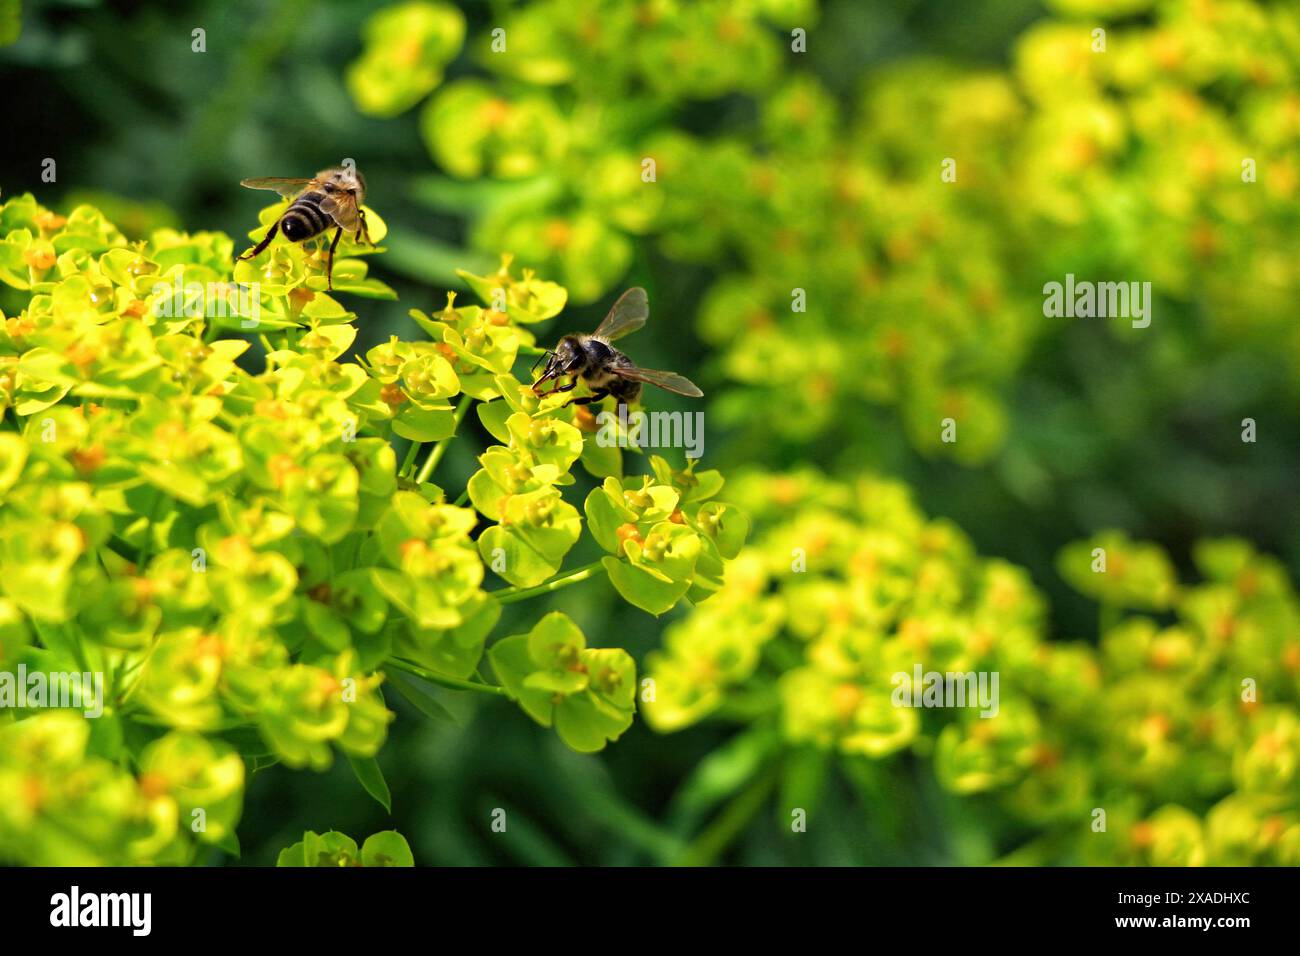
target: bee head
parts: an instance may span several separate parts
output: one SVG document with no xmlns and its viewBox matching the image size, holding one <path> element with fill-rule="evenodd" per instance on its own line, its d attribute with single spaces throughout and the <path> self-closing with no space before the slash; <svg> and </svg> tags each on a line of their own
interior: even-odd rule
<svg viewBox="0 0 1300 956">
<path fill-rule="evenodd" d="M 564 336 L 553 350 L 549 350 L 537 361 L 540 362 L 544 359 L 546 363 L 541 376 L 532 386 L 534 391 L 544 383 L 565 374 L 576 372 L 583 365 L 583 352 L 581 343 L 575 336 Z M 538 363 L 534 363 L 534 370 Z"/>
<path fill-rule="evenodd" d="M 583 352 L 581 343 L 576 336 L 565 336 L 559 342 L 554 353 L 559 373 L 575 372 L 582 362 Z"/>
<path fill-rule="evenodd" d="M 366 187 L 364 178 L 355 166 L 348 165 L 321 171 L 316 177 L 322 184 L 322 189 L 329 194 L 340 192 L 348 193 L 354 197 L 359 205 L 364 199 Z"/>
</svg>

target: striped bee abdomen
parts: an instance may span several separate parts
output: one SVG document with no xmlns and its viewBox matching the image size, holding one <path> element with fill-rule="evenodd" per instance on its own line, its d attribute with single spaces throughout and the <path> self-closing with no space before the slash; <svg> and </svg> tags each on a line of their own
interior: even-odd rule
<svg viewBox="0 0 1300 956">
<path fill-rule="evenodd" d="M 301 195 L 290 205 L 280 220 L 281 231 L 290 241 L 299 242 L 314 237 L 327 229 L 333 222 L 332 218 L 320 209 L 320 203 L 326 197 L 323 192 L 312 190 Z"/>
</svg>

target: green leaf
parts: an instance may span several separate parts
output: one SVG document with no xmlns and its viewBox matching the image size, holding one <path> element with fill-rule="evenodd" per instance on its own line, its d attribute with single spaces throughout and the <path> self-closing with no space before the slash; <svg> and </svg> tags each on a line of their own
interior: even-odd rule
<svg viewBox="0 0 1300 956">
<path fill-rule="evenodd" d="M 414 867 L 414 858 L 406 839 L 397 832 L 391 830 L 378 832 L 367 838 L 361 849 L 361 862 L 364 867 Z"/>
<path fill-rule="evenodd" d="M 661 615 L 672 608 L 691 586 L 689 580 L 677 581 L 662 581 L 644 569 L 608 556 L 601 560 L 609 575 L 611 582 L 622 597 L 630 603 L 656 616 Z"/>
<path fill-rule="evenodd" d="M 494 673 L 511 698 L 515 700 L 527 714 L 543 726 L 550 727 L 552 722 L 552 704 L 550 691 L 525 687 L 525 680 L 537 667 L 529 653 L 529 635 L 516 635 L 499 640 L 489 649 L 488 656 Z"/>
<path fill-rule="evenodd" d="M 236 833 L 232 830 L 216 841 L 215 845 L 222 850 L 236 859 L 242 858 L 242 849 Z"/>
<path fill-rule="evenodd" d="M 322 835 L 308 830 L 301 841 L 280 852 L 276 866 L 295 867 L 326 867 L 355 866 L 360 864 L 360 855 L 355 841 L 343 833 L 332 830 Z"/>
<path fill-rule="evenodd" d="M 608 477 L 621 478 L 623 474 L 623 465 L 622 450 L 614 444 L 602 445 L 596 441 L 594 436 L 588 435 L 584 441 L 580 462 L 588 473 L 597 478 L 602 479 Z"/>
<path fill-rule="evenodd" d="M 604 704 L 596 697 L 590 694 L 570 696 L 556 706 L 555 727 L 561 739 L 574 750 L 583 753 L 592 753 L 603 749 L 607 743 L 621 735 L 632 723 L 632 710 L 618 711 Z"/>
<path fill-rule="evenodd" d="M 510 433 L 505 421 L 512 415 L 512 407 L 504 400 L 478 403 L 477 410 L 480 421 L 488 432 L 498 441 L 506 445 L 510 440 Z"/>
<path fill-rule="evenodd" d="M 356 777 L 366 791 L 391 814 L 391 794 L 387 783 L 376 759 L 372 757 L 365 758 L 347 754 L 348 761 Z"/>
<path fill-rule="evenodd" d="M 276 867 L 307 867 L 304 841 L 300 841 L 280 851 L 277 857 Z"/>
<path fill-rule="evenodd" d="M 590 530 L 603 549 L 614 554 L 620 553 L 620 542 L 617 532 L 622 525 L 636 522 L 636 514 L 622 503 L 622 485 L 614 478 L 606 478 L 604 483 L 589 494 L 584 503 L 584 509 Z"/>
<path fill-rule="evenodd" d="M 477 543 L 483 562 L 490 567 L 503 569 L 496 572 L 512 585 L 518 587 L 532 587 L 544 582 L 559 570 L 562 560 L 548 560 L 520 536 L 497 524 L 484 530 Z"/>
<path fill-rule="evenodd" d="M 393 430 L 398 436 L 418 442 L 432 442 L 451 437 L 455 433 L 456 423 L 453 409 L 449 406 L 444 409 L 422 409 L 412 405 L 405 407 L 392 424 Z"/>
<path fill-rule="evenodd" d="M 740 790 L 745 784 L 756 776 L 768 759 L 780 746 L 780 738 L 771 726 L 756 726 L 733 738 L 707 755 L 677 789 L 671 800 L 672 813 L 682 815 L 688 820 L 700 819 L 710 810 Z"/>
<path fill-rule="evenodd" d="M 390 671 L 386 686 L 392 687 L 401 696 L 427 717 L 438 722 L 446 722 L 454 725 L 458 723 L 451 711 L 420 687 L 407 681 L 396 672 Z"/>
<path fill-rule="evenodd" d="M 749 533 L 750 525 L 748 517 L 741 511 L 733 506 L 713 501 L 701 508 L 697 519 L 714 541 L 722 557 L 728 560 L 734 559 L 739 553 Z"/>
</svg>

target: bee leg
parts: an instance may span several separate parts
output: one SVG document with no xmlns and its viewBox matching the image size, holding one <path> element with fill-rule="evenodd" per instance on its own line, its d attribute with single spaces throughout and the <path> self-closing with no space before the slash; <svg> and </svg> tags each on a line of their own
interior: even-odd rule
<svg viewBox="0 0 1300 956">
<path fill-rule="evenodd" d="M 332 269 L 334 258 L 335 250 L 341 238 L 343 230 L 340 226 L 336 231 L 334 238 L 329 247 L 327 265 L 327 287 L 328 291 L 332 291 Z"/>
<path fill-rule="evenodd" d="M 279 227 L 279 218 L 272 225 L 262 240 L 250 251 L 236 257 L 236 261 L 239 261 L 256 257 L 267 247 L 277 234 Z"/>
<path fill-rule="evenodd" d="M 567 385 L 562 386 L 558 386 L 544 393 L 536 393 L 541 397 L 547 397 L 554 394 L 573 390 L 576 386 L 579 379 L 575 376 Z"/>
<path fill-rule="evenodd" d="M 546 350 L 533 364 L 530 370 L 530 375 L 534 373 L 538 365 L 541 364 L 544 359 L 548 361 L 550 360 L 554 353 L 550 350 Z"/>
<path fill-rule="evenodd" d="M 561 407 L 567 407 L 571 405 L 588 405 L 599 401 L 611 394 L 609 390 L 604 388 L 596 388 L 591 395 L 572 399 Z"/>
</svg>

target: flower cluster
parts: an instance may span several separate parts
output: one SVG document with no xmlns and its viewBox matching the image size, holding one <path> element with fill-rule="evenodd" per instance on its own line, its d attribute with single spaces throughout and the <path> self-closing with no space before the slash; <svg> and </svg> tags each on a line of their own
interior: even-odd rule
<svg viewBox="0 0 1300 956">
<path fill-rule="evenodd" d="M 380 686 L 394 669 L 449 687 L 511 697 L 577 749 L 598 750 L 632 722 L 635 665 L 621 649 L 590 649 L 573 623 L 545 617 L 523 651 L 509 638 L 491 656 L 501 685 L 478 675 L 502 604 L 578 580 L 554 575 L 582 532 L 582 515 L 560 493 L 580 459 L 599 477 L 624 474 L 620 449 L 601 448 L 561 399 L 540 400 L 513 374 L 517 358 L 539 352 L 528 326 L 559 314 L 566 290 L 529 273 L 464 277 L 486 304 L 411 315 L 431 340 L 388 341 L 354 362 L 340 361 L 357 335 L 340 295 L 392 296 L 344 245 L 329 294 L 317 252 L 283 241 L 232 269 L 230 237 L 160 230 L 133 244 L 91 206 L 58 216 L 22 195 L 0 206 L 4 259 L 0 367 L 0 674 L 84 675 L 101 699 L 73 701 L 0 692 L 0 859 L 34 863 L 184 863 L 203 859 L 212 847 L 238 854 L 236 832 L 247 775 L 275 763 L 321 771 L 343 753 L 366 790 L 387 806 L 390 795 L 376 760 L 392 718 Z M 660 614 L 683 597 L 701 601 L 721 585 L 724 561 L 739 550 L 746 525 L 732 507 L 713 502 L 721 476 L 675 472 L 658 459 L 637 493 L 670 505 L 661 522 L 621 504 L 619 518 L 645 534 L 593 567 L 634 603 Z M 457 504 L 430 477 L 472 403 L 498 440 Z M 411 856 L 389 837 L 359 850 L 343 836 L 309 834 L 286 858 L 344 863 Z M 591 521 L 595 541 L 608 546 L 607 511 Z M 372 237 L 383 238 L 383 221 L 368 209 Z M 512 586 L 491 590 L 490 572 Z"/>
<path fill-rule="evenodd" d="M 1181 584 L 1161 549 L 1111 532 L 1062 551 L 1061 574 L 1112 611 L 1104 616 L 1099 645 L 1044 640 L 1044 603 L 1023 570 L 1000 560 L 981 558 L 952 524 L 925 519 L 900 483 L 870 477 L 848 486 L 806 471 L 781 475 L 744 474 L 733 481 L 733 497 L 766 531 L 738 555 L 717 598 L 666 630 L 664 648 L 646 661 L 656 697 L 644 705 L 646 720 L 659 731 L 676 731 L 708 718 L 752 724 L 749 776 L 761 778 L 764 767 L 784 767 L 792 790 L 816 791 L 828 765 L 795 758 L 811 752 L 829 755 L 873 809 L 882 767 L 896 766 L 903 753 L 925 758 L 938 784 L 957 795 L 991 794 L 984 830 L 1002 834 L 1009 860 L 1025 863 L 1297 865 L 1300 861 L 1300 637 L 1300 601 L 1281 566 L 1237 539 L 1206 540 L 1195 551 L 1203 583 Z M 997 675 L 994 701 L 921 701 L 916 673 Z M 736 773 L 730 784 L 738 789 L 750 777 Z"/>
<path fill-rule="evenodd" d="M 564 614 L 554 612 L 545 616 L 528 634 L 503 638 L 490 651 L 491 665 L 509 693 L 527 713 L 544 726 L 554 726 L 561 738 L 575 750 L 587 752 L 599 750 L 626 730 L 632 722 L 636 687 L 635 664 L 630 655 L 620 649 L 589 649 L 579 628 Z"/>
<path fill-rule="evenodd" d="M 483 192 L 487 208 L 472 230 L 480 248 L 511 248 L 526 262 L 558 277 L 578 302 L 590 302 L 612 288 L 632 262 L 633 238 L 654 230 L 663 199 L 660 190 L 643 188 L 644 133 L 672 106 L 689 100 L 768 90 L 779 77 L 783 43 L 771 26 L 809 25 L 816 8 L 809 0 L 781 0 L 739 4 L 718 2 L 629 4 L 602 0 L 578 8 L 561 0 L 543 0 L 506 11 L 498 25 L 469 41 L 471 55 L 495 76 L 457 78 L 436 90 L 443 66 L 458 53 L 466 32 L 463 15 L 450 3 L 416 1 L 384 8 L 367 24 L 364 53 L 348 70 L 348 85 L 359 108 L 377 115 L 394 116 L 434 91 L 420 109 L 420 131 L 431 157 L 439 167 L 458 179 L 496 178 L 503 185 Z M 432 204 L 457 204 L 457 189 L 437 186 L 417 198 Z"/>
<path fill-rule="evenodd" d="M 668 610 L 684 597 L 696 603 L 709 597 L 723 586 L 724 562 L 737 556 L 749 530 L 748 518 L 735 507 L 713 500 L 722 487 L 723 477 L 715 470 L 696 473 L 694 459 L 683 472 L 674 472 L 663 458 L 652 456 L 654 477 L 643 476 L 637 488 L 610 476 L 588 496 L 584 507 L 593 536 L 610 555 L 601 559 L 616 589 L 631 603 L 658 615 Z"/>
<path fill-rule="evenodd" d="M 277 861 L 277 866 L 286 867 L 414 867 L 414 859 L 406 840 L 397 831 L 384 831 L 368 837 L 359 849 L 353 839 L 334 830 L 321 835 L 309 830 L 303 839 L 282 851 Z"/>
<path fill-rule="evenodd" d="M 987 460 L 1005 441 L 1008 385 L 1041 337 L 1060 335 L 1064 324 L 1044 316 L 1041 287 L 1066 275 L 1152 282 L 1172 335 L 1186 364 L 1208 350 L 1279 351 L 1292 368 L 1300 367 L 1300 346 L 1283 323 L 1295 294 L 1300 177 L 1292 155 L 1300 138 L 1295 8 L 1254 3 L 1061 2 L 1061 17 L 1036 23 L 1016 42 L 1011 70 L 967 69 L 914 58 L 873 71 L 870 85 L 841 103 L 816 75 L 817 17 L 816 2 L 534 2 L 514 7 L 468 47 L 487 75 L 428 82 L 419 123 L 432 161 L 452 179 L 430 179 L 416 199 L 468 217 L 480 248 L 514 248 L 523 261 L 562 277 L 579 302 L 595 299 L 621 280 L 642 237 L 672 259 L 722 270 L 701 307 L 700 333 L 723 354 L 722 369 L 740 388 L 718 412 L 761 439 L 851 438 L 844 425 L 877 408 L 896 408 L 913 447 L 971 464 Z M 386 98 L 410 107 L 404 84 L 435 74 L 461 43 L 464 23 L 448 4 L 417 1 L 378 13 L 353 73 Z M 676 126 L 694 103 L 751 99 L 753 121 L 733 120 L 716 136 L 685 133 Z M 384 28 L 400 14 L 441 29 L 437 44 Z M 961 424 L 960 441 L 943 442 L 940 423 L 949 418 Z M 788 415 L 751 414 L 778 400 Z M 406 72 L 378 64 L 408 62 Z"/>
</svg>

